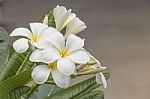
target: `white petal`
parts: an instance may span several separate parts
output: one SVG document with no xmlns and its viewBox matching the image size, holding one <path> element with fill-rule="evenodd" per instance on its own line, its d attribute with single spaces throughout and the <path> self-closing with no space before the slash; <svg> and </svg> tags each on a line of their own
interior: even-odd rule
<svg viewBox="0 0 150 99">
<path fill-rule="evenodd" d="M 40 65 L 38 66 L 37 66 L 33 69 L 32 74 L 32 78 L 34 82 L 38 84 L 42 84 L 47 81 L 48 78 L 50 74 L 50 70 L 47 65 Z"/>
<path fill-rule="evenodd" d="M 82 48 L 84 45 L 84 39 L 82 39 L 73 34 L 70 34 L 67 38 L 66 45 L 66 49 L 71 52 L 74 51 L 75 51 Z"/>
<path fill-rule="evenodd" d="M 45 15 L 43 22 L 43 24 L 46 24 L 47 26 L 48 22 L 48 15 Z"/>
<path fill-rule="evenodd" d="M 12 36 L 21 36 L 26 37 L 30 39 L 32 38 L 32 33 L 30 32 L 31 31 L 25 28 L 17 28 L 9 35 Z"/>
<path fill-rule="evenodd" d="M 59 71 L 67 75 L 70 75 L 74 73 L 75 69 L 75 64 L 70 60 L 66 58 L 62 58 L 58 60 L 57 63 L 57 67 Z"/>
<path fill-rule="evenodd" d="M 67 9 L 63 6 L 58 6 L 54 8 L 53 13 L 56 25 L 56 29 L 60 31 L 61 25 L 62 25 L 61 22 L 62 18 L 65 14 L 67 11 Z"/>
<path fill-rule="evenodd" d="M 58 86 L 62 88 L 65 88 L 69 86 L 71 81 L 70 80 L 70 76 L 68 75 L 66 75 L 62 73 L 57 70 L 53 70 L 52 72 L 52 76 L 54 80 L 54 81 L 56 84 Z"/>
<path fill-rule="evenodd" d="M 77 16 L 73 13 L 71 13 L 71 9 L 69 10 L 68 10 L 66 14 L 65 13 L 61 20 L 61 25 L 62 23 L 60 30 L 58 31 L 61 31 L 70 21 L 76 17 Z"/>
<path fill-rule="evenodd" d="M 96 81 L 98 84 L 102 84 L 102 81 L 100 73 L 97 73 L 96 76 Z"/>
<path fill-rule="evenodd" d="M 41 52 L 44 50 L 39 49 L 35 49 L 37 50 L 34 50 L 30 56 L 29 60 L 33 62 L 43 62 L 41 58 L 42 57 Z"/>
<path fill-rule="evenodd" d="M 38 48 L 43 49 L 49 47 L 47 46 L 51 46 L 46 39 L 42 38 L 40 38 L 38 42 L 33 42 L 33 45 Z"/>
<path fill-rule="evenodd" d="M 90 59 L 89 55 L 83 50 L 80 50 L 76 51 L 70 54 L 69 57 L 73 62 L 83 64 L 87 63 Z"/>
<path fill-rule="evenodd" d="M 61 49 L 63 49 L 65 45 L 65 39 L 63 35 L 55 29 L 53 28 L 49 28 L 43 31 L 45 35 L 43 36 L 47 36 L 46 39 L 46 40 L 60 50 Z M 47 35 L 48 34 L 50 35 Z"/>
<path fill-rule="evenodd" d="M 108 87 L 107 86 L 107 82 L 105 78 L 105 77 L 102 72 L 98 73 L 96 75 L 96 82 L 99 84 L 103 84 L 104 88 Z"/>
<path fill-rule="evenodd" d="M 66 37 L 70 34 L 76 34 L 84 30 L 86 27 L 85 23 L 78 18 L 75 18 L 72 20 L 67 24 L 65 37 Z"/>
<path fill-rule="evenodd" d="M 40 35 L 41 31 L 47 28 L 48 26 L 48 25 L 41 23 L 30 23 L 30 27 L 33 34 L 36 35 Z"/>
<path fill-rule="evenodd" d="M 58 32 L 55 28 L 51 27 L 49 27 L 47 28 L 42 31 L 42 35 L 40 35 L 44 38 L 51 37 L 51 35 L 56 34 L 61 32 Z"/>
<path fill-rule="evenodd" d="M 66 11 L 68 10 L 63 6 L 56 6 L 58 7 L 54 8 L 53 13 L 56 24 L 56 28 L 59 32 L 60 31 L 65 27 L 68 22 L 69 22 L 74 18 L 75 18 L 76 15 L 73 13 L 71 13 L 71 10 Z"/>
<path fill-rule="evenodd" d="M 54 28 L 53 27 L 49 27 L 47 28 L 42 31 L 41 30 L 41 35 L 39 37 L 39 41 L 37 42 L 33 42 L 36 47 L 39 48 L 44 49 L 42 48 L 47 48 L 52 45 L 47 41 L 53 37 L 51 36 L 55 34 L 59 32 Z"/>
<path fill-rule="evenodd" d="M 52 63 L 53 62 L 59 58 L 60 58 L 59 51 L 55 48 L 48 48 L 50 49 L 43 50 L 42 53 L 41 52 L 43 62 L 48 63 Z"/>
<path fill-rule="evenodd" d="M 26 51 L 29 47 L 28 43 L 28 39 L 24 38 L 22 38 L 17 40 L 13 43 L 13 47 L 18 53 L 22 53 Z"/>
</svg>

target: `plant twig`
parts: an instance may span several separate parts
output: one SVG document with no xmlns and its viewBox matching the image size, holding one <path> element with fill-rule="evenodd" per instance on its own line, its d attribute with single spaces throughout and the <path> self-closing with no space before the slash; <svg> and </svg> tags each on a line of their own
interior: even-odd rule
<svg viewBox="0 0 150 99">
<path fill-rule="evenodd" d="M 41 85 L 39 84 L 33 84 L 31 88 L 26 95 L 26 98 L 28 99 L 33 92 Z"/>
</svg>

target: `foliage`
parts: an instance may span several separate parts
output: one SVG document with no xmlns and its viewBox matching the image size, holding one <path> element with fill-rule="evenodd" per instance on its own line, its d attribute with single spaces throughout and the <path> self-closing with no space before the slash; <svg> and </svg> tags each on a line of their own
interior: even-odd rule
<svg viewBox="0 0 150 99">
<path fill-rule="evenodd" d="M 0 27 L 0 61 L 1 59 L 0 64 L 0 72 L 1 70 L 4 66 L 5 63 L 8 56 L 8 52 L 9 52 L 8 48 L 9 44 L 9 40 L 7 32 L 4 28 Z"/>
<path fill-rule="evenodd" d="M 45 99 L 78 99 L 76 98 L 81 97 L 87 94 L 92 92 L 94 90 L 100 86 L 100 85 L 96 83 L 95 77 L 93 77 L 89 79 L 81 82 L 81 83 L 76 84 L 66 89 L 59 91 L 48 97 Z M 107 80 L 110 76 L 110 73 L 104 73 L 104 74 Z M 90 99 L 92 98 L 88 98 L 86 99 Z M 92 93 L 91 95 L 93 95 Z"/>
<path fill-rule="evenodd" d="M 31 68 L 33 66 L 33 62 L 31 62 L 29 61 L 29 57 L 31 53 L 31 51 L 27 51 L 27 52 L 21 54 L 14 51 L 13 50 L 10 54 L 9 58 L 7 62 L 4 66 L 4 67 L 1 72 L 0 75 L 0 81 L 2 81 L 10 77 L 14 76 L 20 72 Z M 11 46 L 10 48 L 12 48 Z"/>
<path fill-rule="evenodd" d="M 4 99 L 21 99 L 23 96 L 24 95 L 30 90 L 30 87 L 26 86 L 23 86 L 19 87 L 11 91 Z"/>
<path fill-rule="evenodd" d="M 33 70 L 26 70 L 26 71 L 19 73 L 19 74 L 7 79 L 8 80 L 1 81 L 0 84 L 0 99 L 2 99 L 7 96 L 10 92 L 18 87 L 22 86 L 26 84 L 27 84 L 27 83 L 31 78 L 31 71 Z"/>
</svg>

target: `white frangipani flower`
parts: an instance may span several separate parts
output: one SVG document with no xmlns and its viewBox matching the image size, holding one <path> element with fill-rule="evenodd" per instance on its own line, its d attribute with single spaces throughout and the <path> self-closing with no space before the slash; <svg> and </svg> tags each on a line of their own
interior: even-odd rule
<svg viewBox="0 0 150 99">
<path fill-rule="evenodd" d="M 32 72 L 32 78 L 34 82 L 38 84 L 42 84 L 46 82 L 48 79 L 48 77 L 52 76 L 53 79 L 57 86 L 62 87 L 60 88 L 65 88 L 69 86 L 70 85 L 70 81 L 71 79 L 69 75 L 66 75 L 62 73 L 57 70 L 57 66 L 56 62 L 51 63 L 46 65 L 39 65 L 34 68 Z"/>
<path fill-rule="evenodd" d="M 12 36 L 19 36 L 24 37 L 17 40 L 13 43 L 13 47 L 18 53 L 22 53 L 26 51 L 29 47 L 29 43 L 28 45 L 29 42 L 34 46 L 38 48 L 43 48 L 45 45 L 45 38 L 47 34 L 43 33 L 43 29 L 44 31 L 48 26 L 48 25 L 40 23 L 30 23 L 31 32 L 29 29 L 20 27 L 21 28 L 17 28 L 9 35 Z"/>
<path fill-rule="evenodd" d="M 71 9 L 67 10 L 64 6 L 60 6 L 56 5 L 58 6 L 54 8 L 53 13 L 56 25 L 56 29 L 59 31 L 61 31 L 70 21 L 76 17 L 77 16 L 73 13 L 71 13 Z"/>
<path fill-rule="evenodd" d="M 75 63 L 83 64 L 87 63 L 90 59 L 89 55 L 88 54 L 83 48 L 84 44 L 84 40 L 80 38 L 73 34 L 70 34 L 67 38 L 66 43 L 64 37 L 61 33 L 57 32 L 59 33 L 54 33 L 54 35 L 49 36 L 47 39 L 47 40 L 53 47 L 49 46 L 51 47 L 45 49 L 42 51 L 38 52 L 38 51 L 33 54 L 31 54 L 30 59 L 30 60 L 34 60 L 39 61 L 39 59 L 43 62 L 48 64 L 53 62 L 56 61 L 57 61 L 57 67 L 59 71 L 67 75 L 71 75 L 75 70 Z M 39 53 L 41 54 L 40 58 L 39 57 Z"/>
<path fill-rule="evenodd" d="M 65 37 L 66 37 L 70 34 L 76 34 L 84 30 L 85 28 L 86 30 L 86 26 L 85 23 L 78 18 L 77 17 L 73 19 L 67 24 L 66 28 L 66 32 Z"/>
<path fill-rule="evenodd" d="M 100 73 L 96 73 L 96 82 L 99 84 L 103 84 L 104 88 L 108 87 L 107 86 L 107 82 L 105 77 L 102 72 L 98 72 Z M 97 66 L 103 69 L 106 69 L 106 67 L 102 67 L 101 63 L 95 58 L 91 55 L 90 55 L 93 61 L 94 59 L 97 63 L 92 66 L 93 67 L 95 67 L 96 69 Z"/>
</svg>

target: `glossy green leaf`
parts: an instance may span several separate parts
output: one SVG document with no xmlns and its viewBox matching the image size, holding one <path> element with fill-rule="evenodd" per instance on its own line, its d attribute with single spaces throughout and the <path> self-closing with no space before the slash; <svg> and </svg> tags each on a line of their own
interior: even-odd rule
<svg viewBox="0 0 150 99">
<path fill-rule="evenodd" d="M 38 89 L 37 87 L 37 91 L 36 89 L 29 98 L 30 99 L 44 99 L 46 97 L 50 94 L 51 94 L 51 90 L 53 89 L 54 85 L 46 84 L 42 84 L 44 85 L 40 85 Z"/>
<path fill-rule="evenodd" d="M 0 71 L 1 71 L 6 61 L 8 55 L 9 49 L 8 51 L 9 40 L 7 32 L 4 28 L 0 27 Z"/>
<path fill-rule="evenodd" d="M 75 99 L 104 99 L 104 92 L 99 90 L 95 90 L 97 91 L 93 91 L 82 96 Z"/>
<path fill-rule="evenodd" d="M 54 20 L 53 11 L 50 11 L 45 14 L 48 16 L 48 26 L 50 27 L 54 27 L 55 29 L 56 25 Z M 41 24 L 43 21 L 45 16 L 43 16 L 40 20 Z"/>
<path fill-rule="evenodd" d="M 89 79 L 81 82 L 66 89 L 59 91 L 52 95 L 46 98 L 47 99 L 76 99 L 76 97 L 79 97 L 84 95 L 99 87 L 100 85 L 96 83 L 96 81 L 95 77 L 93 77 Z M 106 78 L 107 80 L 110 76 L 110 73 L 104 73 L 104 75 Z"/>
<path fill-rule="evenodd" d="M 31 78 L 31 71 L 33 70 L 28 70 L 24 71 L 20 73 L 19 74 L 7 79 L 8 80 L 1 81 L 0 84 L 0 99 L 4 99 L 4 97 L 6 97 L 10 92 L 18 87 L 25 85 Z"/>
<path fill-rule="evenodd" d="M 11 91 L 4 99 L 22 99 L 23 95 L 27 93 L 30 89 L 30 87 L 26 86 L 23 86 L 19 87 Z"/>
<path fill-rule="evenodd" d="M 64 90 L 64 89 L 59 87 L 56 85 L 54 85 L 54 87 L 51 93 L 51 95 L 52 95 L 60 91 Z"/>
<path fill-rule="evenodd" d="M 14 51 L 13 52 L 13 48 L 11 47 L 10 47 L 12 51 L 11 52 L 7 62 L 5 65 L 5 66 L 1 72 L 0 75 L 0 81 L 2 81 L 6 79 L 15 75 L 24 70 L 30 69 L 33 65 L 34 63 L 29 61 L 29 57 L 31 53 L 31 51 L 27 51 L 27 52 L 21 54 Z"/>
</svg>

